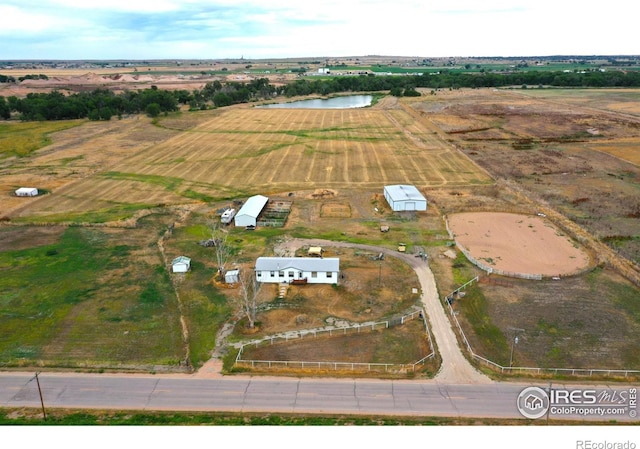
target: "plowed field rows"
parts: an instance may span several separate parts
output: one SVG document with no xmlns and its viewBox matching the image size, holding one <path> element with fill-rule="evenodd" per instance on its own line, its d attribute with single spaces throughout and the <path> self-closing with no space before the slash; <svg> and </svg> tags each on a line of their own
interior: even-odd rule
<svg viewBox="0 0 640 449">
<path fill-rule="evenodd" d="M 410 139 L 379 110 L 236 110 L 227 112 L 189 132 L 183 133 L 126 161 L 113 169 L 121 172 L 173 177 L 215 185 L 236 186 L 255 191 L 317 187 L 334 188 L 347 187 L 378 187 L 385 183 L 409 183 L 424 186 L 452 183 L 474 183 L 488 181 L 488 177 L 466 158 L 447 145 L 433 138 L 422 140 L 430 132 L 407 115 L 413 136 L 419 139 L 419 144 Z"/>
<path fill-rule="evenodd" d="M 388 111 L 373 108 L 342 110 L 259 109 L 230 109 L 193 128 L 139 150 L 109 166 L 109 170 L 94 174 L 65 187 L 20 212 L 21 216 L 86 211 L 116 203 L 157 204 L 172 204 L 194 198 L 193 194 L 214 197 L 283 192 L 292 190 L 321 188 L 380 189 L 383 185 L 392 183 L 413 184 L 419 187 L 484 183 L 490 181 L 489 177 L 456 149 L 438 138 L 428 126 L 403 110 Z"/>
</svg>

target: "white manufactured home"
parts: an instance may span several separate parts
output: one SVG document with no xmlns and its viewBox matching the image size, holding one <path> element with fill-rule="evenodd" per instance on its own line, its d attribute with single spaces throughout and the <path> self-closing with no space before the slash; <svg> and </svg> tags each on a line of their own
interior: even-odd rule
<svg viewBox="0 0 640 449">
<path fill-rule="evenodd" d="M 339 274 L 339 258 L 294 257 L 261 257 L 257 259 L 255 268 L 256 278 L 259 282 L 268 283 L 298 283 L 321 284 L 338 284 Z"/>
<path fill-rule="evenodd" d="M 427 200 L 414 185 L 392 185 L 384 187 L 384 196 L 393 211 L 427 211 Z"/>
<path fill-rule="evenodd" d="M 257 196 L 250 197 L 240 209 L 235 216 L 235 226 L 242 227 L 252 226 L 255 227 L 257 223 L 257 218 L 267 203 L 269 198 L 261 195 L 255 195 Z"/>
</svg>

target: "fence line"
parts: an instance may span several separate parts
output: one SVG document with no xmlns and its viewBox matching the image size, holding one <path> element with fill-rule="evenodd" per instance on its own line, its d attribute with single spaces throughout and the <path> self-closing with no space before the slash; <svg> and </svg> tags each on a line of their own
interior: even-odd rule
<svg viewBox="0 0 640 449">
<path fill-rule="evenodd" d="M 426 317 L 425 311 L 421 309 L 393 320 L 370 323 L 363 325 L 357 324 L 349 327 L 295 331 L 282 335 L 272 336 L 242 344 L 235 361 L 235 366 L 249 366 L 253 369 L 257 366 L 294 368 L 311 369 L 354 370 L 379 371 L 383 368 L 385 372 L 415 372 L 417 366 L 425 364 L 428 359 L 435 357 L 435 351 Z M 301 339 L 312 335 L 315 339 L 320 334 L 327 334 L 331 337 L 356 333 L 373 331 L 382 328 L 386 329 L 396 325 L 400 325 L 417 318 L 421 319 L 426 328 L 431 352 L 421 359 L 415 362 L 406 364 L 376 363 L 357 362 L 291 361 L 257 360 L 246 360 L 241 358 L 245 347 L 252 345 L 257 346 L 267 344 L 273 344 L 277 341 L 287 341 L 299 338 Z"/>
<path fill-rule="evenodd" d="M 533 280 L 542 280 L 542 274 L 536 274 L 522 273 L 507 271 L 495 268 L 481 262 L 470 254 L 466 248 L 456 240 L 454 235 L 449 226 L 447 216 L 442 216 L 448 233 L 451 239 L 455 241 L 456 246 L 465 256 L 471 263 L 490 274 L 494 273 L 499 275 L 517 278 Z"/>
<path fill-rule="evenodd" d="M 586 376 L 591 377 L 594 375 L 603 374 L 607 376 L 616 375 L 624 375 L 625 378 L 632 374 L 640 374 L 640 370 L 622 369 L 604 369 L 582 368 L 552 368 L 530 367 L 505 367 L 479 355 L 474 352 L 457 318 L 456 314 L 448 300 L 444 300 L 448 306 L 450 314 L 453 318 L 453 320 L 472 359 L 476 360 L 495 370 L 499 370 L 502 373 L 523 373 L 546 374 L 568 374 L 576 376 Z M 464 286 L 468 285 L 473 280 L 464 284 Z"/>
</svg>

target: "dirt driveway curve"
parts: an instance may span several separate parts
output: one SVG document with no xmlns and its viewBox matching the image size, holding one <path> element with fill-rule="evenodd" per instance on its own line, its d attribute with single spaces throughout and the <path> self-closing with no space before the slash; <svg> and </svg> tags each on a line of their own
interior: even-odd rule
<svg viewBox="0 0 640 449">
<path fill-rule="evenodd" d="M 421 286 L 422 294 L 422 301 L 431 324 L 431 330 L 442 360 L 442 367 L 435 377 L 433 381 L 444 384 L 481 384 L 492 383 L 492 380 L 475 369 L 467 360 L 462 353 L 453 330 L 440 301 L 434 277 L 427 262 L 410 254 L 403 254 L 393 250 L 376 246 L 332 241 L 317 239 L 289 239 L 277 246 L 278 250 L 292 254 L 299 248 L 305 245 L 331 247 L 356 248 L 376 252 L 381 252 L 388 256 L 395 257 L 407 263 L 415 270 Z"/>
</svg>

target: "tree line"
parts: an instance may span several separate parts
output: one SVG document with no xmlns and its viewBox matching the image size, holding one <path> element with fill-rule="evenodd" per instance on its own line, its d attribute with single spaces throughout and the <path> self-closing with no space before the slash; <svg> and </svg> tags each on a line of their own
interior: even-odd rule
<svg viewBox="0 0 640 449">
<path fill-rule="evenodd" d="M 160 90 L 156 86 L 138 91 L 127 91 L 118 94 L 106 89 L 98 89 L 66 95 L 58 91 L 47 93 L 30 93 L 25 98 L 9 97 L 0 97 L 0 118 L 8 119 L 16 112 L 21 120 L 56 120 L 88 118 L 92 120 L 109 120 L 115 116 L 143 113 L 153 117 L 179 109 L 180 105 L 188 105 L 190 110 L 203 110 L 281 96 L 291 97 L 314 94 L 327 95 L 335 93 L 387 91 L 396 96 L 415 96 L 420 95 L 416 88 L 446 89 L 521 86 L 586 87 L 640 87 L 640 71 L 608 71 L 560 72 L 535 71 L 504 73 L 461 73 L 453 71 L 443 71 L 436 74 L 427 74 L 408 76 L 380 76 L 372 74 L 315 79 L 303 77 L 285 85 L 274 86 L 265 78 L 254 79 L 248 83 L 240 82 L 223 84 L 219 81 L 208 82 L 202 89 L 168 91 Z"/>
</svg>

